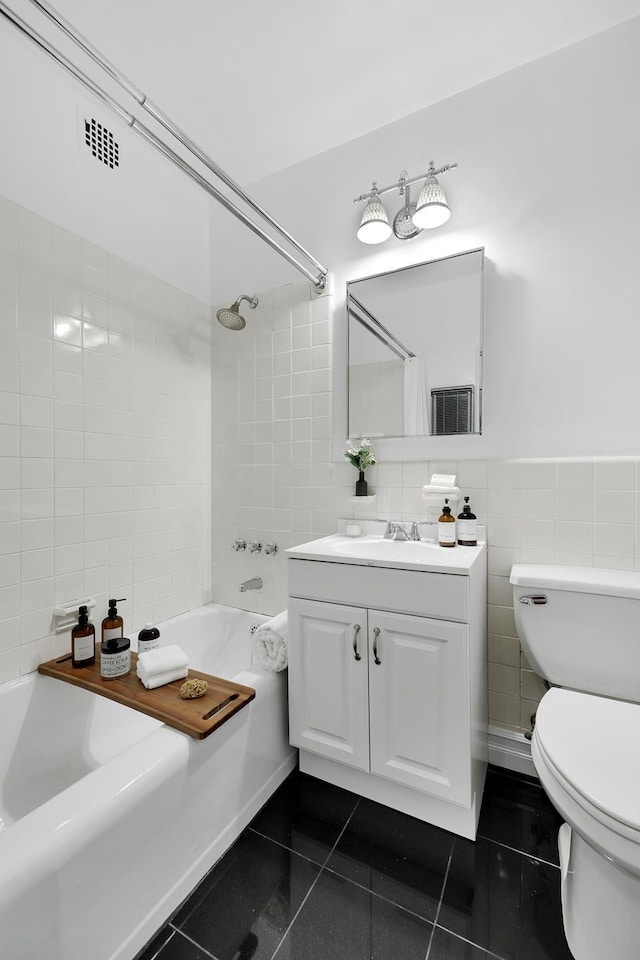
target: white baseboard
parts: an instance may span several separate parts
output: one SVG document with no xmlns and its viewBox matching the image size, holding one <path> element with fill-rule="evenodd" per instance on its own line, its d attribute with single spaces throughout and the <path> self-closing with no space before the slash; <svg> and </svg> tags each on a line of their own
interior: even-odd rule
<svg viewBox="0 0 640 960">
<path fill-rule="evenodd" d="M 531 745 L 522 732 L 494 726 L 489 726 L 488 733 L 488 741 L 489 763 L 534 777 L 538 777 L 531 757 Z"/>
</svg>

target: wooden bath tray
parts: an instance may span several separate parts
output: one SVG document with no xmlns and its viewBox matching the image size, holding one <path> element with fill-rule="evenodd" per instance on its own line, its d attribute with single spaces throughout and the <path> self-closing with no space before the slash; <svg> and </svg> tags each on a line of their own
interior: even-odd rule
<svg viewBox="0 0 640 960">
<path fill-rule="evenodd" d="M 124 677 L 108 680 L 101 679 L 97 653 L 95 665 L 73 669 L 70 655 L 43 663 L 38 668 L 39 673 L 76 685 L 148 715 L 197 739 L 203 739 L 255 698 L 255 689 L 190 669 L 187 677 L 206 680 L 208 685 L 206 693 L 200 698 L 188 700 L 182 699 L 179 691 L 185 679 L 178 680 L 152 690 L 146 689 L 135 673 L 137 654 L 131 651 L 131 672 Z"/>
</svg>

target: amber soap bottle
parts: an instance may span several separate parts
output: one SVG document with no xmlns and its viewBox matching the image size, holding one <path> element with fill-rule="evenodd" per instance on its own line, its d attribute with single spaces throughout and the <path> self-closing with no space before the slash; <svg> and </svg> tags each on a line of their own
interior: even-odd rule
<svg viewBox="0 0 640 960">
<path fill-rule="evenodd" d="M 110 599 L 107 616 L 102 621 L 102 629 L 101 640 L 103 644 L 112 638 L 122 638 L 124 634 L 123 623 L 123 618 L 117 613 L 117 603 L 123 602 L 125 598 L 119 599 Z"/>
<path fill-rule="evenodd" d="M 441 546 L 446 547 L 456 547 L 456 524 L 455 517 L 451 515 L 451 510 L 448 504 L 448 499 L 445 499 L 445 503 L 442 514 L 439 519 L 438 524 L 438 541 Z"/>
<path fill-rule="evenodd" d="M 77 668 L 89 666 L 95 663 L 95 627 L 89 622 L 88 615 L 88 607 L 83 605 L 79 607 L 79 615 L 78 624 L 73 627 L 71 635 L 72 645 L 72 667 Z"/>
</svg>

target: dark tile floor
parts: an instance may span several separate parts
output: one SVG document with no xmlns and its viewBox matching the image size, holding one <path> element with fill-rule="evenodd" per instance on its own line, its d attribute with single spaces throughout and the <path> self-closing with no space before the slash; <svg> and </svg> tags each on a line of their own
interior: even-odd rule
<svg viewBox="0 0 640 960">
<path fill-rule="evenodd" d="M 173 918 L 140 955 L 141 960 L 331 960 L 571 960 L 562 927 L 556 836 L 560 821 L 537 782 L 490 767 L 482 808 L 478 837 L 474 843 L 295 771 L 261 810 L 244 833 L 192 893 Z"/>
</svg>

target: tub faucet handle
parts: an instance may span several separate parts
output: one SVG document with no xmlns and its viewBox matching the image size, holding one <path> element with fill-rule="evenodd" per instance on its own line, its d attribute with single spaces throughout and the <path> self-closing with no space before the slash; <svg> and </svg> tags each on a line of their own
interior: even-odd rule
<svg viewBox="0 0 640 960">
<path fill-rule="evenodd" d="M 264 551 L 265 555 L 274 555 L 278 553 L 279 548 L 277 544 L 273 543 L 267 543 L 264 547 Z"/>
<path fill-rule="evenodd" d="M 262 550 L 262 543 L 258 541 L 254 541 L 249 543 L 249 549 L 250 553 L 261 552 Z"/>
<path fill-rule="evenodd" d="M 237 552 L 246 550 L 247 542 L 243 538 L 239 538 L 234 541 L 233 545 L 233 550 Z"/>
</svg>

